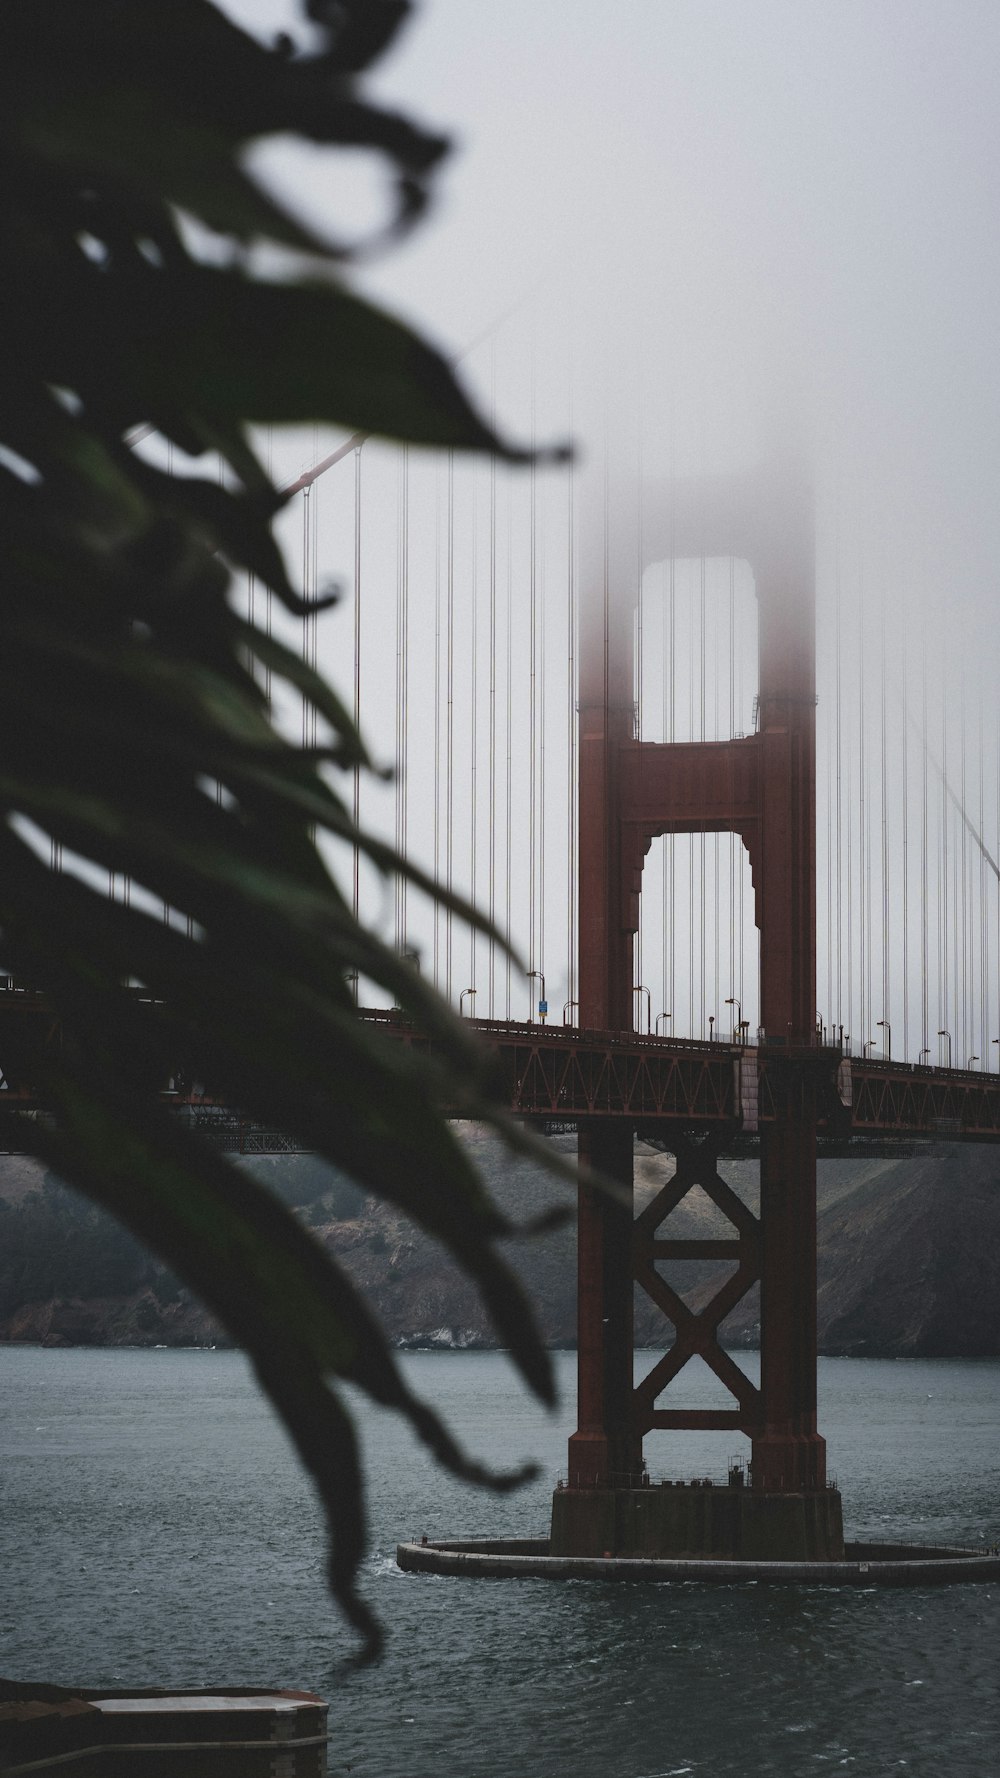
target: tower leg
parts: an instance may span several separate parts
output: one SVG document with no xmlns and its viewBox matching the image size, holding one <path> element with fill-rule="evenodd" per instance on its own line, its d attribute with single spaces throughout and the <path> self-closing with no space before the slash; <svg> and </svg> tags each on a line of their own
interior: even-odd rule
<svg viewBox="0 0 1000 1778">
<path fill-rule="evenodd" d="M 581 1129 L 579 1148 L 581 1165 L 618 1181 L 627 1196 L 618 1203 L 581 1183 L 578 1210 L 578 1428 L 569 1441 L 568 1476 L 570 1488 L 619 1486 L 641 1470 L 641 1442 L 634 1433 L 632 1362 L 633 1321 L 632 1200 L 633 1174 L 633 1134 L 629 1120 L 601 1119 Z"/>
<path fill-rule="evenodd" d="M 794 1114 L 761 1131 L 761 1198 L 762 1242 L 761 1301 L 761 1386 L 763 1425 L 752 1441 L 753 1487 L 769 1491 L 822 1490 L 826 1483 L 826 1446 L 817 1430 L 816 1229 L 816 1148 L 814 1088 L 803 1078 L 795 1095 L 807 1102 L 796 1107 Z"/>
</svg>

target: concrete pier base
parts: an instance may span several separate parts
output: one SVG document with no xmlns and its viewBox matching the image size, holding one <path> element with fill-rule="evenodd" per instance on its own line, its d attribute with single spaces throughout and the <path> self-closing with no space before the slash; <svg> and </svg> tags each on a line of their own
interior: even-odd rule
<svg viewBox="0 0 1000 1778">
<path fill-rule="evenodd" d="M 552 1556 L 685 1558 L 754 1561 L 839 1561 L 845 1556 L 841 1496 L 837 1489 L 775 1493 L 739 1486 L 718 1486 L 698 1483 L 610 1489 L 558 1488 L 553 1497 L 550 1549 Z"/>
<path fill-rule="evenodd" d="M 1000 1579 L 1000 1555 L 958 1548 L 906 1545 L 846 1544 L 842 1561 L 788 1561 L 631 1557 L 562 1557 L 549 1554 L 549 1539 L 533 1539 L 469 1539 L 400 1544 L 397 1548 L 397 1563 L 406 1572 L 469 1579 L 494 1579 L 657 1583 L 725 1585 L 750 1584 L 855 1587 L 860 1589 L 969 1583 L 997 1583 Z"/>
</svg>

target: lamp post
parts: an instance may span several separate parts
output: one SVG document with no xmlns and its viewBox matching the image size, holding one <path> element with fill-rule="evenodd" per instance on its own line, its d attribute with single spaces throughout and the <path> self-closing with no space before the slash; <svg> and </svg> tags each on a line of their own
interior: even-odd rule
<svg viewBox="0 0 1000 1778">
<path fill-rule="evenodd" d="M 996 1037 L 991 1040 L 991 1043 L 998 1046 L 998 1056 L 997 1060 L 998 1066 L 998 1072 L 1000 1072 L 1000 1037 Z"/>
<path fill-rule="evenodd" d="M 971 1070 L 973 1063 L 977 1062 L 979 1059 L 978 1055 L 970 1055 L 967 1060 L 966 1066 L 967 1070 Z"/>
<path fill-rule="evenodd" d="M 923 1059 L 925 1056 L 929 1057 L 931 1053 L 929 1048 L 922 1049 L 918 1058 L 918 1066 L 923 1065 Z"/>
<path fill-rule="evenodd" d="M 651 1009 L 651 993 L 649 989 L 641 984 L 636 984 L 633 988 L 633 998 L 638 994 L 645 994 L 647 1002 L 647 1034 L 651 1033 L 652 1018 Z"/>
<path fill-rule="evenodd" d="M 742 1008 L 741 1003 L 738 997 L 733 996 L 726 999 L 725 1004 L 735 1008 L 734 1020 L 733 1041 L 738 1043 L 739 1039 L 738 1034 L 742 1026 Z"/>
<path fill-rule="evenodd" d="M 562 1018 L 562 1022 L 565 1027 L 573 1022 L 566 1017 L 573 1007 L 579 1007 L 579 1001 L 571 999 L 564 1003 Z"/>
<path fill-rule="evenodd" d="M 540 1021 L 544 1023 L 547 1015 L 548 1009 L 545 987 L 545 980 L 544 973 L 539 970 L 530 970 L 525 973 L 529 980 L 536 979 L 540 984 L 538 1003 L 538 1013 Z M 532 1012 L 528 1022 L 534 1022 L 534 1007 Z"/>
<path fill-rule="evenodd" d="M 709 1025 L 710 1029 L 709 1036 L 709 1041 L 711 1044 L 714 1040 L 714 1032 L 715 1014 L 709 1016 Z"/>
<path fill-rule="evenodd" d="M 866 1059 L 868 1048 L 876 1043 L 877 1040 L 870 1038 L 863 1041 L 862 1050 L 862 1059 Z"/>
<path fill-rule="evenodd" d="M 476 989 L 472 986 L 461 991 L 459 1007 L 460 1016 L 464 1016 L 464 1002 L 467 997 L 474 998 L 476 995 Z"/>
<path fill-rule="evenodd" d="M 661 1020 L 672 1020 L 672 1013 L 668 1011 L 664 1011 L 657 1015 L 655 1023 L 655 1030 L 654 1034 L 659 1035 L 659 1026 Z M 998 1065 L 1000 1065 L 1000 1059 L 998 1059 Z"/>
<path fill-rule="evenodd" d="M 946 1037 L 948 1041 L 948 1061 L 947 1065 L 950 1070 L 952 1063 L 952 1042 L 950 1032 L 942 1028 L 936 1033 L 940 1037 Z"/>
<path fill-rule="evenodd" d="M 876 1021 L 878 1028 L 882 1028 L 885 1033 L 885 1056 L 887 1060 L 891 1060 L 891 1027 L 889 1021 L 885 1020 Z"/>
</svg>

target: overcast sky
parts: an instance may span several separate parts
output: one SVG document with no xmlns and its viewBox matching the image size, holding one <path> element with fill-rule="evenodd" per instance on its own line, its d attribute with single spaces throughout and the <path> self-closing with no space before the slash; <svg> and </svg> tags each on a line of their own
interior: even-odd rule
<svg viewBox="0 0 1000 1778">
<path fill-rule="evenodd" d="M 826 526 L 819 557 L 821 785 L 859 772 L 850 717 L 836 761 L 831 757 L 831 597 L 839 584 L 851 647 L 867 622 L 871 647 L 887 632 L 890 676 L 898 677 L 905 617 L 911 678 L 929 659 L 935 722 L 962 722 L 976 695 L 991 737 L 997 673 L 1000 417 L 1000 6 L 991 0 L 603 0 L 427 0 L 368 83 L 375 95 L 455 138 L 430 217 L 408 242 L 356 271 L 357 281 L 456 354 L 478 341 L 462 372 L 486 403 L 495 371 L 500 416 L 522 436 L 528 421 L 526 363 L 536 365 L 540 429 L 573 428 L 585 463 L 599 461 L 604 405 L 626 453 L 641 434 L 646 466 L 715 471 L 807 440 Z M 322 228 L 371 227 L 382 213 L 381 168 L 275 142 L 253 153 L 254 167 Z M 230 0 L 230 10 L 267 35 L 298 15 L 287 0 Z M 992 842 L 1000 841 L 1000 778 L 992 738 L 983 781 Z M 900 692 L 891 690 L 890 742 L 900 753 L 887 778 L 887 808 L 901 767 Z M 859 696 L 852 664 L 845 659 L 843 701 Z M 926 648 L 918 620 L 925 605 L 933 613 Z M 868 870 L 859 832 L 851 870 Z M 860 917 L 851 903 L 837 917 L 845 929 Z M 386 638 L 394 580 L 386 569 Z"/>
<path fill-rule="evenodd" d="M 593 358 L 642 334 L 655 387 L 700 384 L 704 401 L 720 404 L 724 386 L 733 422 L 795 393 L 821 428 L 845 427 L 928 465 L 947 447 L 949 477 L 976 472 L 977 447 L 997 443 L 997 361 L 1000 8 L 991 0 L 752 0 L 506 0 L 426 0 L 370 84 L 380 96 L 454 135 L 457 147 L 439 183 L 437 209 L 409 244 L 363 274 L 365 281 L 457 350 L 538 287 L 573 301 L 575 325 Z M 274 146 L 259 161 L 316 218 L 376 213 L 370 180 Z M 276 14 L 269 0 L 241 0 L 238 10 L 258 23 Z"/>
</svg>

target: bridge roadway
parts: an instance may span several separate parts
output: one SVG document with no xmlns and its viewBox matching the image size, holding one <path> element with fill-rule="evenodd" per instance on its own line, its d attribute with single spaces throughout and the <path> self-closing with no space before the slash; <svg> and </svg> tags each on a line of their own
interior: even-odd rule
<svg viewBox="0 0 1000 1778">
<path fill-rule="evenodd" d="M 671 1129 L 726 1128 L 736 1148 L 751 1147 L 760 1126 L 774 1120 L 777 1105 L 811 1076 L 817 1092 L 820 1143 L 824 1151 L 856 1152 L 873 1143 L 890 1151 L 903 1141 L 949 1140 L 982 1143 L 1000 1142 L 1000 1074 L 852 1057 L 835 1046 L 789 1049 L 777 1043 L 744 1046 L 501 1020 L 469 1019 L 468 1024 L 492 1054 L 495 1094 L 515 1113 L 542 1125 L 573 1124 L 592 1117 L 630 1119 L 641 1134 L 666 1141 Z M 15 1149 L 18 1114 L 43 1110 L 45 1058 L 60 1046 L 60 1029 L 43 994 L 9 983 L 0 992 L 0 1148 Z M 283 1152 L 297 1147 L 283 1132 L 263 1129 L 206 1093 L 166 1093 L 163 1097 L 225 1148 L 245 1152 Z M 429 1041 L 396 1009 L 362 1009 L 361 1016 L 394 1040 L 421 1047 Z"/>
<path fill-rule="evenodd" d="M 498 1097 L 519 1115 L 549 1123 L 572 1123 L 591 1117 L 627 1117 L 644 1133 L 666 1136 L 670 1126 L 699 1127 L 729 1126 L 734 1135 L 752 1135 L 775 1118 L 778 1101 L 809 1074 L 816 1082 L 821 1140 L 846 1145 L 865 1140 L 947 1139 L 974 1142 L 1000 1142 L 1000 1075 L 851 1057 L 835 1046 L 790 1049 L 775 1043 L 747 1046 L 513 1022 L 469 1019 L 469 1023 L 495 1057 L 494 1082 Z M 403 1042 L 419 1045 L 427 1041 L 399 1012 L 368 1010 L 362 1016 Z"/>
</svg>

